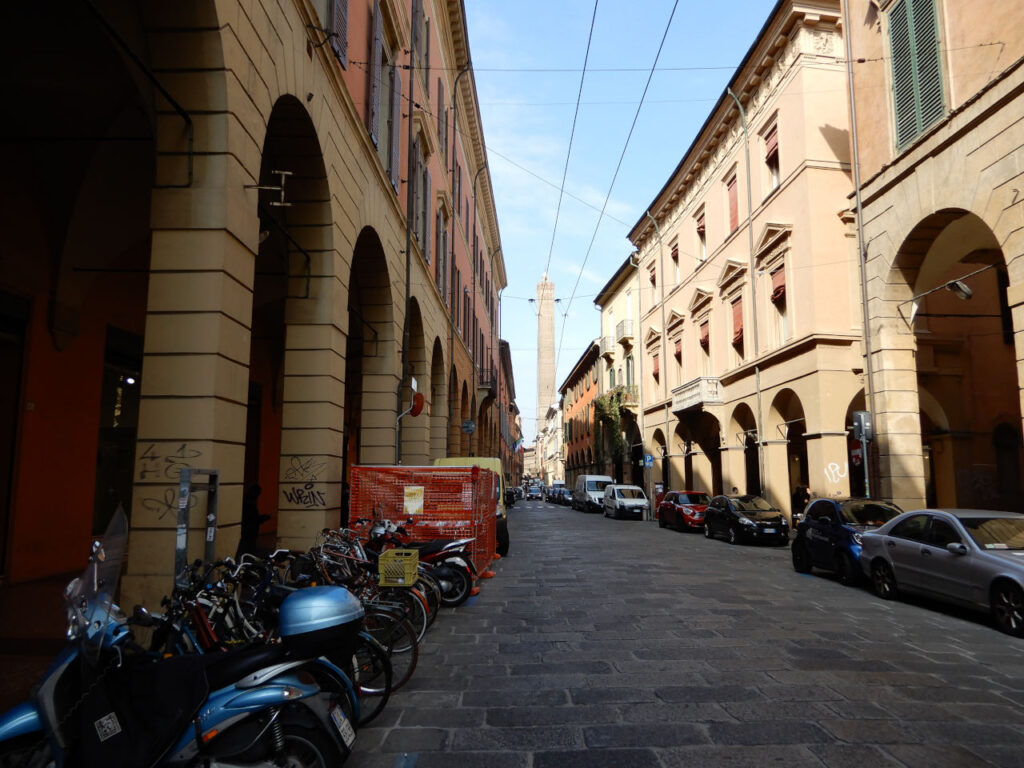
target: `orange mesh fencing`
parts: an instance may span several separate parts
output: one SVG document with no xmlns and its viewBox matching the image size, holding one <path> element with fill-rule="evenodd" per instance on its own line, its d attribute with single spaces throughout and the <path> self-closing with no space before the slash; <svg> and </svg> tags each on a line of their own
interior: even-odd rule
<svg viewBox="0 0 1024 768">
<path fill-rule="evenodd" d="M 440 538 L 473 538 L 467 549 L 478 573 L 485 571 L 494 557 L 496 542 L 496 504 L 499 485 L 497 474 L 478 467 L 392 466 L 352 466 L 350 473 L 351 480 L 349 515 L 351 521 L 361 518 L 377 520 L 386 519 L 403 525 L 411 516 L 414 523 L 405 527 L 413 542 L 424 542 Z M 414 489 L 410 492 L 414 501 L 418 495 L 417 488 L 422 488 L 422 511 L 409 515 L 406 509 L 406 488 Z"/>
</svg>

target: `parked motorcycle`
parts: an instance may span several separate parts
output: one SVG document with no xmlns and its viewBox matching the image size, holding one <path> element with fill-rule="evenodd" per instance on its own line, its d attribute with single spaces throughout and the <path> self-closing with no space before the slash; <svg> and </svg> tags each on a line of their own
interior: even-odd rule
<svg viewBox="0 0 1024 768">
<path fill-rule="evenodd" d="M 437 539 L 425 542 L 412 542 L 411 537 L 405 526 L 396 524 L 386 519 L 378 519 L 371 526 L 366 550 L 377 552 L 389 547 L 396 547 L 419 550 L 419 562 L 431 566 L 431 575 L 440 583 L 442 606 L 455 607 L 463 604 L 471 594 L 477 571 L 468 552 L 468 546 L 475 538 L 451 539 Z M 409 518 L 404 525 L 413 525 L 414 521 Z"/>
<path fill-rule="evenodd" d="M 354 646 L 364 612 L 358 601 L 341 587 L 319 587 L 299 591 L 282 602 L 280 616 L 281 643 L 249 645 L 235 650 L 161 657 L 135 643 L 130 622 L 114 601 L 128 533 L 127 519 L 119 509 L 103 539 L 94 543 L 86 571 L 66 587 L 69 645 L 58 656 L 35 689 L 31 698 L 0 717 L 0 766 L 136 768 L 147 766 L 204 766 L 208 768 L 234 768 L 288 765 L 297 768 L 326 768 L 344 763 L 354 742 L 359 707 L 350 680 L 340 668 L 319 656 L 326 652 Z M 148 623 L 145 611 L 135 611 L 134 623 Z"/>
</svg>

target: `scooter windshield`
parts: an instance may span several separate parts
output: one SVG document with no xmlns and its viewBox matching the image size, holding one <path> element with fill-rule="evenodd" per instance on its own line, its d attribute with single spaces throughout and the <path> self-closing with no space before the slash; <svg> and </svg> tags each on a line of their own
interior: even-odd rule
<svg viewBox="0 0 1024 768">
<path fill-rule="evenodd" d="M 128 522 L 123 509 L 119 506 L 101 539 L 93 543 L 88 566 L 82 575 L 69 583 L 65 590 L 65 598 L 68 608 L 68 639 L 87 639 L 96 643 L 100 648 L 115 608 L 114 600 L 127 546 Z"/>
</svg>

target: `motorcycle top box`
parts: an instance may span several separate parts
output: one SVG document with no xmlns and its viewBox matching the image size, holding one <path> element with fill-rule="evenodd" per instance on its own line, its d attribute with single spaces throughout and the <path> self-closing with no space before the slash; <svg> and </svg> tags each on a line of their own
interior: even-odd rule
<svg viewBox="0 0 1024 768">
<path fill-rule="evenodd" d="M 289 595 L 283 602 L 280 609 L 280 633 L 283 642 L 290 652 L 299 655 L 317 655 L 353 647 L 360 630 L 364 611 L 359 599 L 342 587 L 332 586 L 318 586 L 299 590 Z"/>
</svg>

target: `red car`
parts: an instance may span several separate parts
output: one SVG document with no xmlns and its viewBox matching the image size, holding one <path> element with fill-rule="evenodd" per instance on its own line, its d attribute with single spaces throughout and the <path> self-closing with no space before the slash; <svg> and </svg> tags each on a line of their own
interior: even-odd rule
<svg viewBox="0 0 1024 768">
<path fill-rule="evenodd" d="M 666 494 L 658 506 L 656 514 L 660 528 L 664 528 L 670 526 L 679 529 L 702 530 L 704 523 L 705 510 L 711 498 L 706 493 L 693 491 L 671 491 Z"/>
</svg>

